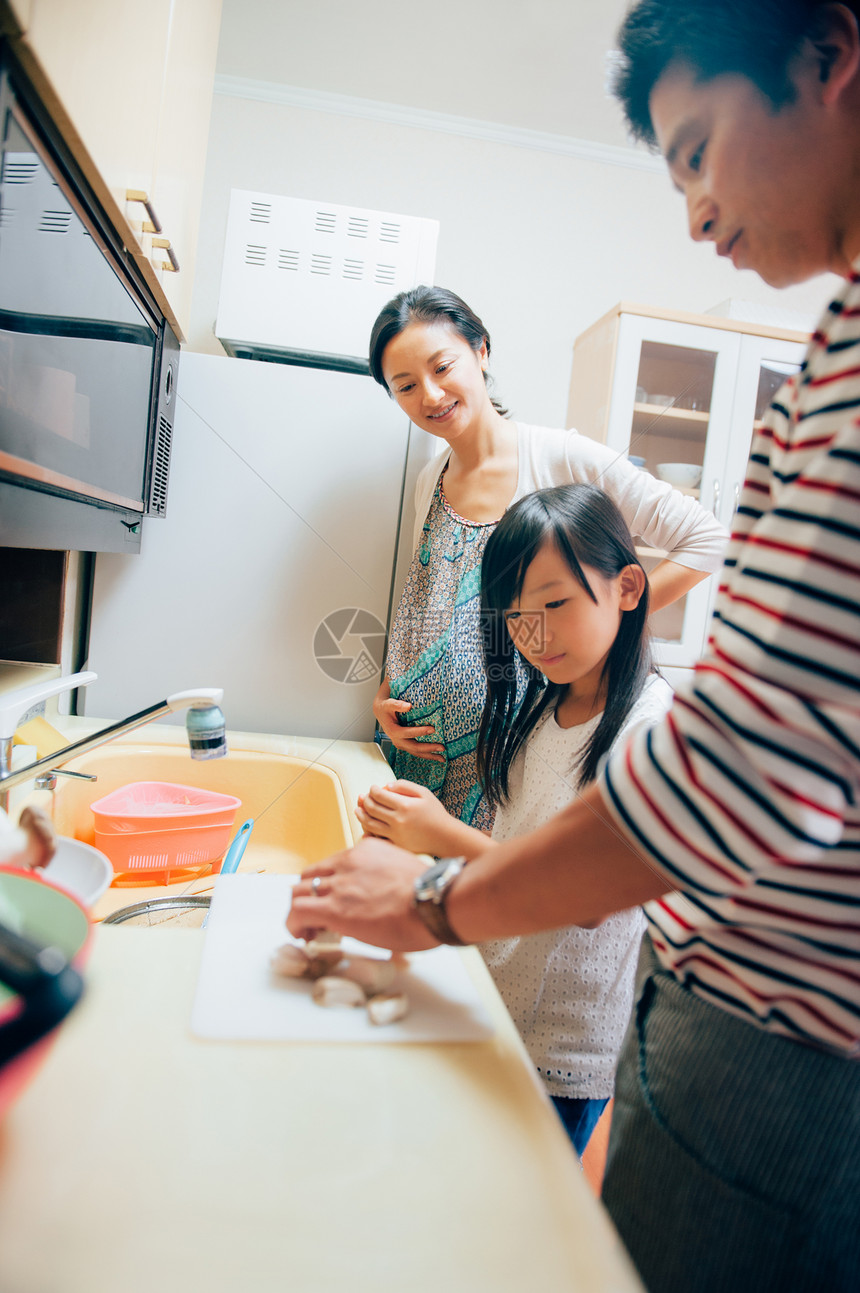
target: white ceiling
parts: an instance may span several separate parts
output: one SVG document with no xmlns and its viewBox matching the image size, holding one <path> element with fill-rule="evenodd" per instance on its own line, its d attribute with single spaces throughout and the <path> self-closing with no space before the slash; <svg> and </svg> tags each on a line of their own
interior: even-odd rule
<svg viewBox="0 0 860 1293">
<path fill-rule="evenodd" d="M 627 143 L 619 108 L 605 91 L 605 59 L 630 0 L 434 0 L 423 4 L 404 0 L 224 0 L 218 70 L 220 74 L 340 94 L 610 144 Z M 444 167 L 434 178 L 444 184 Z"/>
</svg>

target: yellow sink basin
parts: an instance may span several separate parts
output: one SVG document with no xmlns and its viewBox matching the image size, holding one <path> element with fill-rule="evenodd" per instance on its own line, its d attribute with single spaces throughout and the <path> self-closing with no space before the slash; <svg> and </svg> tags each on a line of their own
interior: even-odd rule
<svg viewBox="0 0 860 1293">
<path fill-rule="evenodd" d="M 94 844 L 94 818 L 89 804 L 123 786 L 136 781 L 166 781 L 234 795 L 242 800 L 235 822 L 236 830 L 245 818 L 254 818 L 254 829 L 243 861 L 254 860 L 254 868 L 294 873 L 353 842 L 343 789 L 337 775 L 329 768 L 290 756 L 244 750 L 231 751 L 224 759 L 192 761 L 186 748 L 115 744 L 84 754 L 68 764 L 68 769 L 98 775 L 96 784 L 60 777 L 55 792 L 54 823 L 58 832 Z"/>
<path fill-rule="evenodd" d="M 229 754 L 223 759 L 192 761 L 183 735 L 177 734 L 176 744 L 167 743 L 168 729 L 161 730 L 153 741 L 127 740 L 113 742 L 80 756 L 66 765 L 69 770 L 97 775 L 95 783 L 60 777 L 54 792 L 53 819 L 57 832 L 94 844 L 94 818 L 89 804 L 123 786 L 135 781 L 168 781 L 234 795 L 241 800 L 231 837 L 246 818 L 253 818 L 254 828 L 238 870 L 293 874 L 354 843 L 362 834 L 352 811 L 356 795 L 389 773 L 377 747 L 362 743 L 316 741 L 310 738 L 228 737 Z M 216 878 L 209 874 L 189 883 L 112 887 L 99 901 L 93 911 L 96 920 L 130 903 L 177 892 L 211 892 Z M 187 913 L 170 919 L 181 924 L 200 924 L 200 913 Z M 252 741 L 263 749 L 240 748 Z"/>
</svg>

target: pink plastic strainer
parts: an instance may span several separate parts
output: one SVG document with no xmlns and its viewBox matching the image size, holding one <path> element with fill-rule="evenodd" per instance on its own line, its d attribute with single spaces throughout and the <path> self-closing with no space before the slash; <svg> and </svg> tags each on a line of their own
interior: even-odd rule
<svg viewBox="0 0 860 1293">
<path fill-rule="evenodd" d="M 131 872 L 150 881 L 165 878 L 179 870 L 217 863 L 224 853 L 241 800 L 234 796 L 174 783 L 150 781 L 129 783 L 91 804 L 95 819 L 95 844 L 109 858 L 116 873 Z"/>
</svg>

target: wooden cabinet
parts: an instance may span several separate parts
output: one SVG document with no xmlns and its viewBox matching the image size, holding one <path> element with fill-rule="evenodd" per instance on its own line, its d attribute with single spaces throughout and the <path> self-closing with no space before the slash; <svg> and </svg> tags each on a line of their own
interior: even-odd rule
<svg viewBox="0 0 860 1293">
<path fill-rule="evenodd" d="M 220 22 L 221 0 L 150 0 L 144 8 L 127 0 L 88 0 L 84 5 L 62 0 L 6 0 L 6 28 L 21 32 L 14 44 L 19 56 L 123 240 L 174 327 L 184 336 L 188 323 Z M 145 195 L 149 208 L 127 199 L 129 192 Z M 152 211 L 161 229 L 153 228 Z"/>
<path fill-rule="evenodd" d="M 651 473 L 666 478 L 673 465 L 686 464 L 690 483 L 683 485 L 729 530 L 746 469 L 753 429 L 786 377 L 800 367 L 807 339 L 804 334 L 709 316 L 665 313 L 621 303 L 580 336 L 575 343 L 567 424 L 635 458 Z M 693 589 L 685 598 L 653 616 L 657 660 L 661 665 L 691 667 L 702 652 L 717 582 L 711 578 Z M 646 570 L 658 562 L 664 554 L 643 548 L 641 554 Z"/>
</svg>

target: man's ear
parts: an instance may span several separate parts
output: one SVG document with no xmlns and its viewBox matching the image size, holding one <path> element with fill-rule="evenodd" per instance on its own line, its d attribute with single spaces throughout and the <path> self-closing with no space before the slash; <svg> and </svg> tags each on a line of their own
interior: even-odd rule
<svg viewBox="0 0 860 1293">
<path fill-rule="evenodd" d="M 620 595 L 619 606 L 622 611 L 633 610 L 638 605 L 646 586 L 646 576 L 642 567 L 637 564 L 630 564 L 622 569 L 620 573 Z"/>
<path fill-rule="evenodd" d="M 808 57 L 814 61 L 820 86 L 819 95 L 824 104 L 836 103 L 849 85 L 860 75 L 860 34 L 857 15 L 843 3 L 828 3 L 818 7 L 815 24 L 808 40 Z"/>
</svg>

